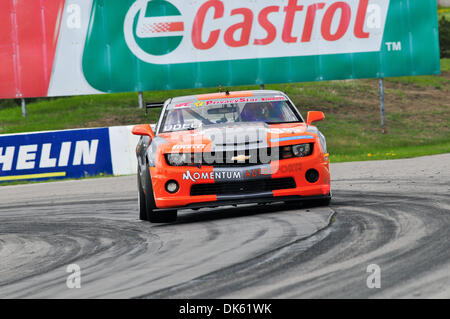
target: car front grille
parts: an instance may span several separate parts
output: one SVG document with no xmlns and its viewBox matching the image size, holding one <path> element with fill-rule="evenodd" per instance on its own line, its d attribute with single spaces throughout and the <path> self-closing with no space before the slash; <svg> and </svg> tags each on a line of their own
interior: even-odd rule
<svg viewBox="0 0 450 319">
<path fill-rule="evenodd" d="M 278 148 L 261 148 L 259 149 L 245 150 L 239 151 L 217 152 L 203 152 L 201 161 L 202 165 L 218 167 L 237 167 L 268 164 L 279 159 L 279 155 Z M 241 156 L 243 159 L 239 160 L 235 158 Z"/>
<path fill-rule="evenodd" d="M 272 190 L 291 189 L 296 188 L 296 184 L 294 178 L 276 178 L 272 179 L 263 179 L 247 181 L 233 182 L 220 182 L 205 184 L 193 184 L 190 192 L 191 196 L 210 195 L 230 195 L 237 194 L 235 195 L 249 194 L 261 192 L 274 191 Z"/>
</svg>

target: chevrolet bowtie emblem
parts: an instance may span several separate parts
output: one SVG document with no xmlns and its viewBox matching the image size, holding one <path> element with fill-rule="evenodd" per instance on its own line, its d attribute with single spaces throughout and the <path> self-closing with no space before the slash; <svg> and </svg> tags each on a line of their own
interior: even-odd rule
<svg viewBox="0 0 450 319">
<path fill-rule="evenodd" d="M 241 155 L 237 155 L 239 156 L 235 156 L 230 159 L 233 161 L 235 161 L 242 162 L 247 160 L 250 159 L 251 156 Z"/>
</svg>

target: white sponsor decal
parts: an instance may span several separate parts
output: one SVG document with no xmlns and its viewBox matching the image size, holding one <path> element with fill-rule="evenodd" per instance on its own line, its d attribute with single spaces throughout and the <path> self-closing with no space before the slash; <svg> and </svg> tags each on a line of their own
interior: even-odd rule
<svg viewBox="0 0 450 319">
<path fill-rule="evenodd" d="M 197 144 L 179 145 L 177 144 L 172 147 L 172 150 L 187 150 L 194 149 L 203 150 L 201 149 L 205 148 L 206 144 Z"/>
<path fill-rule="evenodd" d="M 177 8 L 181 15 L 157 17 L 145 17 L 149 0 L 137 0 L 130 8 L 126 16 L 123 29 L 126 42 L 130 50 L 141 60 L 153 64 L 182 63 L 263 58 L 371 52 L 380 51 L 390 0 L 285 0 L 260 1 L 229 0 L 225 1 L 213 0 L 206 1 L 194 0 L 189 2 L 182 0 L 169 0 Z M 137 39 L 142 39 L 173 36 L 182 37 L 181 43 L 170 52 L 164 55 L 153 55 L 137 44 Z M 134 24 L 136 17 L 138 17 L 138 24 Z"/>
<path fill-rule="evenodd" d="M 192 129 L 197 129 L 201 127 L 202 125 L 203 124 L 199 121 L 193 121 L 193 122 L 181 124 L 171 124 L 165 125 L 163 130 L 164 132 L 171 131 L 187 130 Z"/>
<path fill-rule="evenodd" d="M 238 180 L 242 178 L 242 173 L 239 171 L 230 172 L 230 171 L 224 172 L 226 171 L 220 172 L 197 172 L 191 173 L 188 169 L 183 175 L 183 180 L 189 180 L 193 182 L 197 182 L 199 180 L 214 180 L 216 179 L 221 180 L 226 180 L 226 179 L 230 180 L 234 179 Z"/>
<path fill-rule="evenodd" d="M 169 106 L 169 109 L 175 109 L 194 108 L 213 105 L 234 104 L 240 103 L 263 102 L 267 102 L 286 101 L 286 98 L 281 96 L 275 96 L 273 97 L 267 97 L 261 98 L 253 97 L 247 98 L 249 97 L 243 97 L 231 99 L 215 99 L 211 100 L 199 101 L 195 103 L 182 103 Z"/>
</svg>

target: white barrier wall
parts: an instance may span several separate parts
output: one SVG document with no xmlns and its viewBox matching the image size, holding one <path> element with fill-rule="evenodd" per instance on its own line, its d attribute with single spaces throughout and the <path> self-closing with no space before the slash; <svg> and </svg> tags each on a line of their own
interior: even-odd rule
<svg viewBox="0 0 450 319">
<path fill-rule="evenodd" d="M 113 174 L 117 176 L 122 175 L 137 174 L 137 168 L 136 147 L 140 137 L 132 134 L 131 132 L 134 125 L 129 126 L 123 126 L 109 127 L 109 135 L 110 139 L 111 155 Z M 152 129 L 155 130 L 157 125 L 151 124 Z"/>
<path fill-rule="evenodd" d="M 110 127 L 109 130 L 111 153 L 112 167 L 114 175 L 124 175 L 133 174 L 137 173 L 137 162 L 135 150 L 139 139 L 139 136 L 132 135 L 131 131 L 133 126 L 119 126 L 115 127 Z"/>
</svg>

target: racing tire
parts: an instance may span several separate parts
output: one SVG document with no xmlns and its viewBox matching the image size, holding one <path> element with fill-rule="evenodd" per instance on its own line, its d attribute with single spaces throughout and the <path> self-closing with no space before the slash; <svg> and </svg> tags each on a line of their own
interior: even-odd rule
<svg viewBox="0 0 450 319">
<path fill-rule="evenodd" d="M 137 176 L 138 196 L 138 205 L 139 215 L 139 219 L 144 221 L 148 221 L 147 216 L 147 211 L 146 207 L 145 194 L 142 188 L 142 187 L 139 175 L 140 175 L 138 172 Z"/>
<path fill-rule="evenodd" d="M 168 223 L 175 222 L 177 218 L 177 210 L 172 210 L 161 212 L 155 212 L 155 209 L 157 209 L 155 201 L 151 178 L 149 170 L 147 168 L 145 175 L 145 183 L 146 191 L 145 200 L 147 220 L 153 223 Z"/>
</svg>

